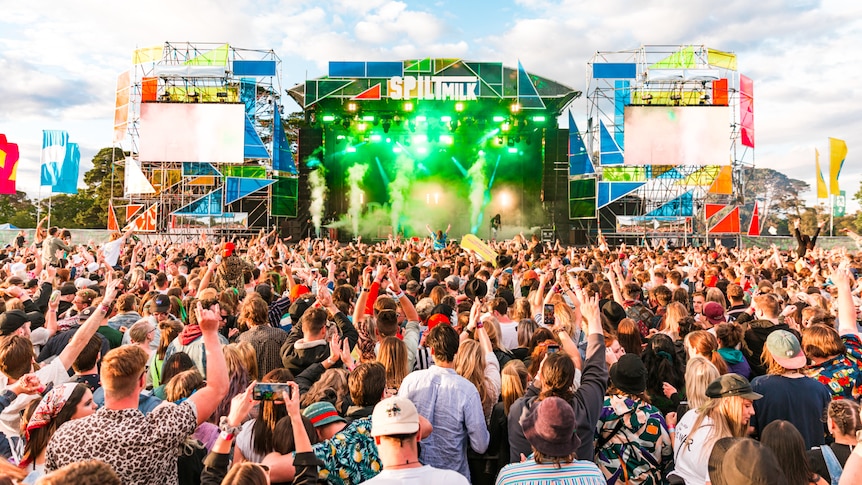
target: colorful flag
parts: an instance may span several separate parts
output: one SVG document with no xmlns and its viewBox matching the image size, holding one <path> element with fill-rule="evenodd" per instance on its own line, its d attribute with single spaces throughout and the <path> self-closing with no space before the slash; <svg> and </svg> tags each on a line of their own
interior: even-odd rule
<svg viewBox="0 0 862 485">
<path fill-rule="evenodd" d="M 79 174 L 80 160 L 80 152 L 77 143 L 68 143 L 66 146 L 66 153 L 60 169 L 60 174 L 57 183 L 52 186 L 52 193 L 76 194 Z"/>
<path fill-rule="evenodd" d="M 829 137 L 830 151 L 830 195 L 839 196 L 840 192 L 838 178 L 841 171 L 848 151 L 846 141 Z"/>
<path fill-rule="evenodd" d="M 9 195 L 15 194 L 16 190 L 16 182 L 17 164 L 19 157 L 19 152 L 18 145 L 13 143 L 8 142 L 5 135 L 0 134 L 0 194 Z"/>
<path fill-rule="evenodd" d="M 819 151 L 815 148 L 816 162 L 816 169 L 817 183 L 816 181 L 817 197 L 819 199 L 826 199 L 829 197 L 825 180 L 823 176 L 822 171 L 820 166 L 819 155 Z"/>
<path fill-rule="evenodd" d="M 41 155 L 41 185 L 53 187 L 59 182 L 61 171 L 61 167 L 66 156 L 68 139 L 69 137 L 67 131 L 57 130 L 43 130 L 43 143 Z"/>
</svg>

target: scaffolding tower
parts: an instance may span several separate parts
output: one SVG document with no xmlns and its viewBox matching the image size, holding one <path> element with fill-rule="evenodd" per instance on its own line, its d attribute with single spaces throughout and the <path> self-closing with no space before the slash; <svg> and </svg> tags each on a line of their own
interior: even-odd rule
<svg viewBox="0 0 862 485">
<path fill-rule="evenodd" d="M 754 166 L 751 81 L 738 72 L 736 54 L 715 50 L 702 45 L 644 45 L 635 50 L 612 52 L 597 52 L 587 66 L 587 86 L 588 120 L 584 131 L 578 133 L 585 155 L 584 160 L 570 167 L 570 184 L 584 186 L 584 179 L 591 179 L 596 188 L 596 209 L 597 227 L 604 232 L 630 236 L 672 238 L 679 244 L 690 244 L 703 236 L 739 233 L 739 210 L 747 211 L 745 196 L 744 168 Z M 730 138 L 727 142 L 727 165 L 634 165 L 625 162 L 625 111 L 632 106 L 729 106 Z M 736 219 L 736 225 L 724 222 L 728 217 Z"/>
</svg>

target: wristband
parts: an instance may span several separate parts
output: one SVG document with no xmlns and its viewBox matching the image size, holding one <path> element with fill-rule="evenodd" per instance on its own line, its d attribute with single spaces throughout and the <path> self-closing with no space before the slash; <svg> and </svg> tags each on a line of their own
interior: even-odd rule
<svg viewBox="0 0 862 485">
<path fill-rule="evenodd" d="M 676 428 L 674 427 L 669 427 L 668 429 L 668 433 L 675 433 Z"/>
<path fill-rule="evenodd" d="M 396 294 L 395 293 L 395 298 L 398 299 L 400 299 L 404 297 L 405 295 L 406 294 L 402 291 Z"/>
<path fill-rule="evenodd" d="M 219 428 L 224 436 L 229 434 L 230 438 L 224 438 L 226 439 L 231 439 L 240 432 L 241 426 L 234 427 L 229 425 L 227 416 L 222 416 L 219 421 Z"/>
<path fill-rule="evenodd" d="M 235 435 L 226 431 L 221 431 L 219 435 L 219 439 L 220 438 L 224 441 L 232 441 Z"/>
</svg>

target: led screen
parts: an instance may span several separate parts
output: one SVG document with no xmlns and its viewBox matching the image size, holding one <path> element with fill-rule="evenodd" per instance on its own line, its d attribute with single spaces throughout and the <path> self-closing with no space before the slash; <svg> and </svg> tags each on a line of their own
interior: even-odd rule
<svg viewBox="0 0 862 485">
<path fill-rule="evenodd" d="M 141 108 L 141 116 L 139 126 L 139 159 L 148 162 L 188 162 L 239 163 L 243 161 L 245 104 L 209 103 L 142 103 Z"/>
<path fill-rule="evenodd" d="M 729 106 L 626 106 L 624 117 L 624 162 L 628 165 L 726 165 L 730 163 L 731 127 Z"/>
</svg>

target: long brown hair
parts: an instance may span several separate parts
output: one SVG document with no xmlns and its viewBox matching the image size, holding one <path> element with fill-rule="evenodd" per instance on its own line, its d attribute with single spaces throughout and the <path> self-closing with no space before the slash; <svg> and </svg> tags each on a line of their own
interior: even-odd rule
<svg viewBox="0 0 862 485">
<path fill-rule="evenodd" d="M 466 340 L 461 343 L 454 360 L 455 369 L 457 373 L 471 382 L 478 389 L 486 419 L 490 416 L 491 409 L 496 401 L 498 396 L 492 396 L 491 387 L 485 374 L 486 359 L 479 343 L 473 340 Z"/>
<path fill-rule="evenodd" d="M 501 373 L 501 393 L 505 416 L 508 416 L 510 408 L 515 401 L 524 395 L 526 389 L 528 384 L 529 375 L 525 365 L 521 360 L 513 359 L 506 364 Z"/>
<path fill-rule="evenodd" d="M 405 343 L 396 337 L 386 337 L 380 344 L 379 350 L 377 356 L 377 361 L 383 365 L 386 371 L 386 387 L 396 389 L 400 388 L 401 383 L 405 377 L 409 374 L 407 348 Z"/>
</svg>

